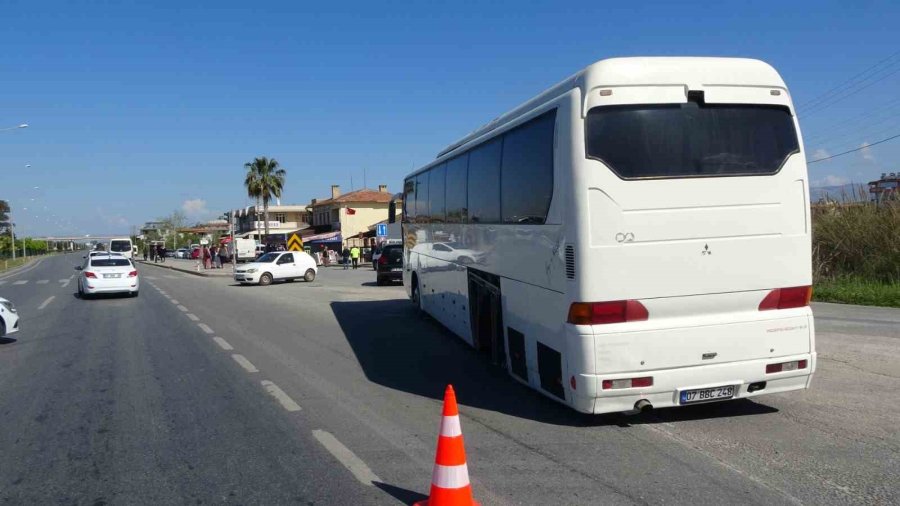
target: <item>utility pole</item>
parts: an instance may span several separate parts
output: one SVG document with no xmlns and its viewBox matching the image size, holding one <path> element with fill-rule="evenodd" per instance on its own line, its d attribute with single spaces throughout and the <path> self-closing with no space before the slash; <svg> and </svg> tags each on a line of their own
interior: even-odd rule
<svg viewBox="0 0 900 506">
<path fill-rule="evenodd" d="M 16 258 L 16 250 L 14 230 L 15 223 L 13 223 L 10 219 L 10 233 L 11 241 L 12 259 L 15 260 Z"/>
</svg>

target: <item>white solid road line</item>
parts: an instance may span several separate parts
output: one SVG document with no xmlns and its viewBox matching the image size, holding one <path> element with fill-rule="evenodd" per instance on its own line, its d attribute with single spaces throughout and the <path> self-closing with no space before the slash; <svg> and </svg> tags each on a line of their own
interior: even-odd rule
<svg viewBox="0 0 900 506">
<path fill-rule="evenodd" d="M 222 338 L 217 336 L 212 338 L 223 350 L 230 351 L 234 349 L 229 343 Z"/>
<path fill-rule="evenodd" d="M 194 322 L 201 320 L 197 316 L 191 313 L 186 313 L 186 316 L 193 321 L 196 321 Z"/>
<path fill-rule="evenodd" d="M 45 279 L 43 280 L 39 280 L 35 283 L 38 284 L 48 284 L 49 282 L 50 281 Z"/>
<path fill-rule="evenodd" d="M 23 285 L 28 283 L 30 281 L 28 280 L 21 280 L 14 282 L 11 284 L 16 285 Z"/>
<path fill-rule="evenodd" d="M 181 305 L 178 305 L 177 308 L 183 312 L 188 312 L 188 310 L 185 306 Z"/>
<path fill-rule="evenodd" d="M 202 323 L 198 323 L 198 327 L 202 330 L 208 334 L 214 334 L 214 331 L 207 325 Z"/>
<path fill-rule="evenodd" d="M 323 430 L 317 429 L 312 431 L 313 436 L 345 467 L 364 485 L 371 485 L 375 482 L 382 482 L 382 480 L 358 457 L 338 440 L 330 433 Z"/>
<path fill-rule="evenodd" d="M 291 412 L 300 411 L 301 407 L 282 390 L 272 382 L 264 379 L 261 383 L 268 393 L 274 397 L 287 411 Z"/>
<path fill-rule="evenodd" d="M 50 304 L 55 298 L 55 296 L 51 296 L 45 300 L 38 308 L 38 310 L 42 310 Z"/>
<path fill-rule="evenodd" d="M 232 357 L 240 366 L 250 373 L 256 373 L 260 371 L 247 359 L 243 355 L 237 354 L 233 354 Z"/>
</svg>

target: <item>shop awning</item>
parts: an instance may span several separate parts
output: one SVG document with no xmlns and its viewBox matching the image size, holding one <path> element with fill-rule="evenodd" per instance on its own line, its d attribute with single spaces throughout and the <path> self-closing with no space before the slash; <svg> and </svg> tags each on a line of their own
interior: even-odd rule
<svg viewBox="0 0 900 506">
<path fill-rule="evenodd" d="M 330 232 L 326 233 L 307 236 L 303 238 L 305 244 L 314 244 L 330 242 L 342 242 L 341 232 L 337 232 Z"/>
</svg>

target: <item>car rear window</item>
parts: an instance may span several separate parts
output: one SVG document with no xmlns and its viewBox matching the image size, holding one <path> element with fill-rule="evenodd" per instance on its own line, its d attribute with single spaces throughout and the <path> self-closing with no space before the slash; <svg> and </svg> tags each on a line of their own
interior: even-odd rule
<svg viewBox="0 0 900 506">
<path fill-rule="evenodd" d="M 586 140 L 587 156 L 601 161 L 622 179 L 732 176 L 737 175 L 770 175 L 778 172 L 789 155 L 800 151 L 792 115 L 788 109 L 781 106 L 729 104 L 709 104 L 689 102 L 681 104 L 651 104 L 595 107 L 589 111 L 586 124 Z"/>
<path fill-rule="evenodd" d="M 99 258 L 95 257 L 91 259 L 91 266 L 98 267 L 113 267 L 130 266 L 131 264 L 129 260 L 124 258 Z"/>
<path fill-rule="evenodd" d="M 401 246 L 387 246 L 382 250 L 382 255 L 387 256 L 389 262 L 393 262 L 402 261 L 402 255 L 403 251 Z"/>
</svg>

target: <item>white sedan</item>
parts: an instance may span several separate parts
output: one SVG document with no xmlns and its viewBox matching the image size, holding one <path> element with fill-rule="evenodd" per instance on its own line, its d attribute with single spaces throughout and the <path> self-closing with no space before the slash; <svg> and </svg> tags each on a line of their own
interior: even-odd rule
<svg viewBox="0 0 900 506">
<path fill-rule="evenodd" d="M 119 255 L 112 254 L 90 256 L 83 265 L 75 268 L 82 272 L 78 278 L 78 293 L 83 298 L 102 293 L 126 293 L 133 297 L 137 297 L 139 293 L 139 277 L 137 269 L 130 260 Z"/>
<path fill-rule="evenodd" d="M 13 333 L 18 332 L 19 328 L 18 324 L 19 316 L 15 307 L 10 301 L 4 298 L 0 297 L 0 338 L 1 338 Z"/>
<path fill-rule="evenodd" d="M 310 282 L 315 280 L 317 272 L 316 262 L 312 257 L 304 252 L 271 252 L 261 256 L 252 263 L 245 264 L 235 270 L 234 279 L 242 284 L 255 283 L 262 285 L 268 285 L 277 280 L 293 281 L 295 279 L 303 279 Z"/>
</svg>

